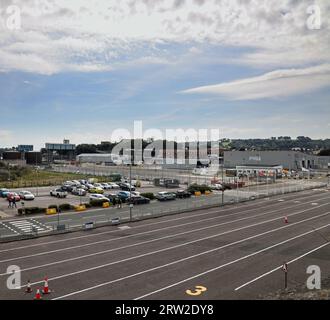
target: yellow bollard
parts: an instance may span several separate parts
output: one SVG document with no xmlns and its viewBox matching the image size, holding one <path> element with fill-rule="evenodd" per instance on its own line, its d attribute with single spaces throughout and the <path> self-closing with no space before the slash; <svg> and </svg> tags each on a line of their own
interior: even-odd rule
<svg viewBox="0 0 330 320">
<path fill-rule="evenodd" d="M 86 206 L 84 205 L 78 205 L 75 207 L 75 211 L 79 212 L 84 211 L 86 210 Z"/>
<path fill-rule="evenodd" d="M 103 208 L 107 208 L 110 207 L 110 203 L 108 202 L 104 202 L 102 206 Z"/>
<path fill-rule="evenodd" d="M 57 212 L 56 208 L 51 208 L 46 210 L 46 215 L 50 215 L 58 213 Z"/>
</svg>

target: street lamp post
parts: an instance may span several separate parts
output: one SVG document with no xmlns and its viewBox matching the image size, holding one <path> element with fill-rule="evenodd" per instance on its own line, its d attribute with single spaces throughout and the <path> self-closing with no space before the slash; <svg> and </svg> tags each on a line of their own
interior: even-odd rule
<svg viewBox="0 0 330 320">
<path fill-rule="evenodd" d="M 57 226 L 59 229 L 60 221 L 60 209 L 58 206 L 57 211 Z"/>
<path fill-rule="evenodd" d="M 132 192 L 131 194 L 132 190 L 131 191 L 132 187 L 132 181 L 131 177 L 132 165 L 132 159 L 130 159 L 130 163 L 129 174 L 130 187 L 129 206 L 130 217 L 130 221 L 132 221 L 132 201 L 131 203 L 132 196 Z"/>
<path fill-rule="evenodd" d="M 221 178 L 222 180 L 221 179 L 222 187 L 222 206 L 224 206 L 224 164 L 223 162 L 221 167 L 222 169 L 221 176 L 223 177 Z"/>
</svg>

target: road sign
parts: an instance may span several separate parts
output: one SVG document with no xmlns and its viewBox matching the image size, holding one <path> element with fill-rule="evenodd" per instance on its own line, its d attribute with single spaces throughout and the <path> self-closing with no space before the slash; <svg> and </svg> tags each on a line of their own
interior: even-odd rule
<svg viewBox="0 0 330 320">
<path fill-rule="evenodd" d="M 95 228 L 94 227 L 94 223 L 93 222 L 89 222 L 84 224 L 84 229 L 87 230 Z"/>
<path fill-rule="evenodd" d="M 282 266 L 282 271 L 283 271 L 285 276 L 284 281 L 284 286 L 286 290 L 288 286 L 288 265 L 285 261 Z"/>
<path fill-rule="evenodd" d="M 120 219 L 118 218 L 112 218 L 111 221 L 112 225 L 116 225 L 120 224 Z"/>
<path fill-rule="evenodd" d="M 286 263 L 284 263 L 282 267 L 282 271 L 287 273 L 288 271 L 288 264 Z"/>
</svg>

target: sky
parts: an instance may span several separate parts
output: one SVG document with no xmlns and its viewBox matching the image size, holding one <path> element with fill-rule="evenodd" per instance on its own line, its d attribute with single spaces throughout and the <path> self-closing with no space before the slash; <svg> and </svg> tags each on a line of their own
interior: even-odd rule
<svg viewBox="0 0 330 320">
<path fill-rule="evenodd" d="M 21 144 L 33 144 L 37 150 L 47 142 L 60 142 L 65 138 L 74 143 L 98 143 L 111 140 L 115 129 L 122 128 L 132 131 L 134 121 L 142 121 L 144 129 L 219 129 L 221 138 L 266 138 L 286 135 L 294 137 L 304 135 L 313 138 L 330 138 L 330 29 L 330 2 L 326 0 L 130 0 L 123 1 L 101 0 L 0 0 L 0 147 L 9 147 Z"/>
</svg>

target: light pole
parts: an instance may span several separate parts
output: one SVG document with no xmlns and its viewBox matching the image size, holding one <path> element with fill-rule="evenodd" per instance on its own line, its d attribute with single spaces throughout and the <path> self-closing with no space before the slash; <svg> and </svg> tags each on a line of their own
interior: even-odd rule
<svg viewBox="0 0 330 320">
<path fill-rule="evenodd" d="M 131 203 L 132 197 L 132 157 L 132 148 L 128 149 L 124 149 L 127 151 L 130 151 L 129 164 L 129 197 L 129 217 L 130 223 L 132 220 L 132 201 Z"/>
<path fill-rule="evenodd" d="M 58 206 L 57 211 L 57 226 L 59 229 L 60 219 L 60 209 Z"/>
<path fill-rule="evenodd" d="M 222 187 L 222 201 L 221 199 L 222 203 L 222 206 L 224 206 L 224 163 L 222 163 L 221 169 L 222 167 L 221 173 L 222 181 L 221 179 Z"/>
<path fill-rule="evenodd" d="M 130 221 L 132 221 L 132 201 L 131 203 L 132 195 L 132 183 L 131 185 L 132 181 L 131 177 L 132 165 L 132 157 L 130 158 L 129 171 L 129 176 L 130 190 L 130 194 L 129 199 L 130 199 L 129 201 Z"/>
<path fill-rule="evenodd" d="M 237 167 L 236 168 L 236 187 L 237 191 L 236 189 L 237 193 L 237 204 L 239 201 L 239 189 L 238 191 L 239 183 L 239 173 Z"/>
</svg>

